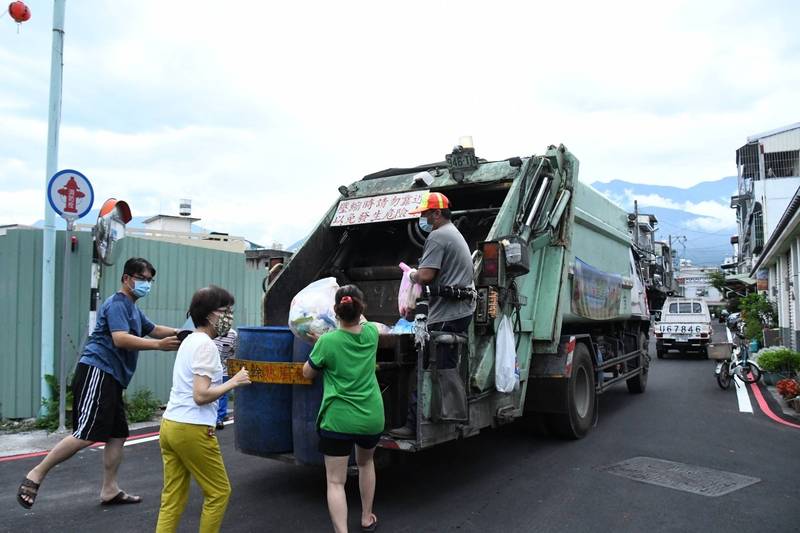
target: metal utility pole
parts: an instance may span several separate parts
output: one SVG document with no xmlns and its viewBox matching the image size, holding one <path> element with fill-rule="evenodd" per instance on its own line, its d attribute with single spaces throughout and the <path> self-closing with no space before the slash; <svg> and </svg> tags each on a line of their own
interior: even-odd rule
<svg viewBox="0 0 800 533">
<path fill-rule="evenodd" d="M 61 344 L 59 372 L 59 421 L 58 432 L 66 432 L 66 421 L 65 417 L 66 405 L 66 362 L 68 350 L 69 338 L 68 330 L 69 326 L 69 309 L 71 297 L 70 284 L 70 268 L 72 260 L 71 255 L 71 238 L 74 227 L 74 220 L 67 220 L 67 226 L 64 237 L 65 242 L 63 260 L 61 331 Z"/>
<path fill-rule="evenodd" d="M 685 244 L 687 239 L 688 238 L 684 235 L 680 236 L 677 236 L 676 239 L 677 243 L 681 245 L 682 249 L 682 252 L 680 258 L 678 262 L 678 269 L 682 268 L 681 260 L 685 260 L 685 247 L 686 249 Z"/>
<path fill-rule="evenodd" d="M 43 238 L 42 271 L 40 370 L 40 396 L 48 400 L 52 395 L 44 376 L 55 374 L 54 368 L 55 264 L 56 257 L 55 246 L 55 214 L 45 197 L 45 212 Z M 63 59 L 65 0 L 54 0 L 52 50 L 49 101 L 49 113 L 45 187 L 57 170 L 63 72 Z M 39 414 L 43 414 L 44 404 L 42 404 Z"/>
<path fill-rule="evenodd" d="M 670 257 L 670 261 L 672 268 L 673 273 L 675 269 L 674 266 L 674 256 L 672 248 L 672 238 L 671 234 L 669 235 L 668 236 L 668 245 Z"/>
</svg>

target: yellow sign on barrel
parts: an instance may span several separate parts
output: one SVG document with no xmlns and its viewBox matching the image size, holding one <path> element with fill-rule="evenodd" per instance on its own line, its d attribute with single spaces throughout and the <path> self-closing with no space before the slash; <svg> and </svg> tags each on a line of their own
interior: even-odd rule
<svg viewBox="0 0 800 533">
<path fill-rule="evenodd" d="M 228 375 L 233 376 L 243 367 L 247 369 L 249 374 L 250 380 L 255 383 L 284 384 L 291 384 L 308 385 L 312 384 L 312 380 L 305 378 L 302 374 L 303 362 L 270 362 L 235 359 L 228 359 L 227 363 L 228 367 Z"/>
</svg>

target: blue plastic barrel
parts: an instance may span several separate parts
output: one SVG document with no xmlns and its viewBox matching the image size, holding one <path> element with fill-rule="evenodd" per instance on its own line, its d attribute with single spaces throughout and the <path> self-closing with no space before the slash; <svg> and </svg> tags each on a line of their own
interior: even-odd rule
<svg viewBox="0 0 800 533">
<path fill-rule="evenodd" d="M 757 339 L 752 339 L 749 344 L 749 350 L 751 354 L 755 354 L 759 349 L 759 343 Z"/>
<path fill-rule="evenodd" d="M 248 386 L 236 389 L 235 398 L 235 438 L 236 448 L 244 453 L 254 455 L 266 455 L 292 452 L 292 385 L 254 383 Z M 238 348 L 236 354 L 237 359 L 274 362 L 292 362 L 294 336 L 288 327 L 240 327 L 238 331 Z"/>
<path fill-rule="evenodd" d="M 293 385 L 292 408 L 293 413 L 292 424 L 293 447 L 295 459 L 302 464 L 315 465 L 323 463 L 323 456 L 318 451 L 318 445 L 319 439 L 316 427 L 316 421 L 321 403 L 323 391 L 321 375 L 314 379 L 314 385 Z M 298 362 L 306 362 L 313 346 L 295 338 L 293 350 L 293 361 Z"/>
</svg>

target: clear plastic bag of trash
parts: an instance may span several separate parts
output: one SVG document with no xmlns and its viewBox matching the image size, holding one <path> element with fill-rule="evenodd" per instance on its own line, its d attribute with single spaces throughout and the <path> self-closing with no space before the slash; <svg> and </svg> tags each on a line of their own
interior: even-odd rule
<svg viewBox="0 0 800 533">
<path fill-rule="evenodd" d="M 392 332 L 392 328 L 391 328 L 385 324 L 378 322 L 372 322 L 376 327 L 377 328 L 380 335 L 384 335 L 389 334 Z"/>
<path fill-rule="evenodd" d="M 307 286 L 295 295 L 290 305 L 288 326 L 296 337 L 310 344 L 315 344 L 315 338 L 338 327 L 334 310 L 335 294 L 339 287 L 334 277 L 328 277 L 316 281 Z"/>
</svg>

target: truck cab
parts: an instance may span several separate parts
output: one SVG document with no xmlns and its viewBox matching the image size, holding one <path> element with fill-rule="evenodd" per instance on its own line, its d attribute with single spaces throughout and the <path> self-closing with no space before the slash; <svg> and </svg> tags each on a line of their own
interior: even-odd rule
<svg viewBox="0 0 800 533">
<path fill-rule="evenodd" d="M 655 326 L 657 357 L 662 359 L 668 350 L 677 350 L 682 354 L 692 352 L 707 356 L 707 346 L 710 342 L 711 332 L 711 321 L 709 309 L 704 299 L 690 298 L 667 298 L 662 308 L 660 320 Z"/>
</svg>

